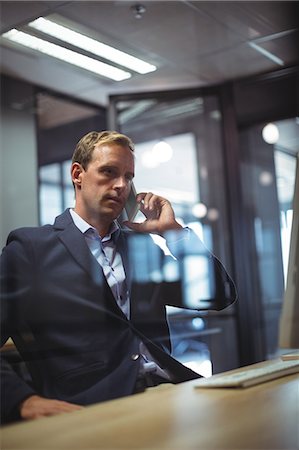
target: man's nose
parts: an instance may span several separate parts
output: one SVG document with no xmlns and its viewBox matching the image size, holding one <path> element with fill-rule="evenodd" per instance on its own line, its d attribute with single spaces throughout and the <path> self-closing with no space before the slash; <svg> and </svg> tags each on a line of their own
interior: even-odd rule
<svg viewBox="0 0 299 450">
<path fill-rule="evenodd" d="M 125 177 L 121 176 L 119 177 L 115 180 L 115 184 L 114 185 L 116 189 L 125 189 L 128 185 L 128 181 Z"/>
</svg>

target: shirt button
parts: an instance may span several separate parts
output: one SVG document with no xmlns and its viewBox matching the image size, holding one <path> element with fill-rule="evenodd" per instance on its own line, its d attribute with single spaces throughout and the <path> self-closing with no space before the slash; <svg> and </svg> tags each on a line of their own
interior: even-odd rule
<svg viewBox="0 0 299 450">
<path fill-rule="evenodd" d="M 134 361 L 138 360 L 138 359 L 140 355 L 138 354 L 132 354 L 131 359 Z"/>
</svg>

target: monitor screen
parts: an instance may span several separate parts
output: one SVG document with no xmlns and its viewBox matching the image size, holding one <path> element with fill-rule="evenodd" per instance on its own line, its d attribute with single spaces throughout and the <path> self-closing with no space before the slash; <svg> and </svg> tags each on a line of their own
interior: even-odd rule
<svg viewBox="0 0 299 450">
<path fill-rule="evenodd" d="M 291 235 L 289 259 L 286 288 L 284 296 L 280 322 L 279 339 L 279 345 L 281 349 L 299 349 L 299 154 L 297 160 L 296 176 L 293 203 L 293 217 Z"/>
</svg>

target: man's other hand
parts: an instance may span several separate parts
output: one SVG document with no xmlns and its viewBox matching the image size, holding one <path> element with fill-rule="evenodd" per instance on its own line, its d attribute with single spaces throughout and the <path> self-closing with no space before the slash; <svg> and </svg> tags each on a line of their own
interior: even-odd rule
<svg viewBox="0 0 299 450">
<path fill-rule="evenodd" d="M 34 395 L 29 397 L 22 402 L 20 406 L 20 412 L 21 418 L 26 420 L 37 419 L 46 416 L 50 416 L 59 414 L 64 413 L 71 412 L 82 409 L 82 406 L 58 400 L 44 398 L 37 395 Z"/>
</svg>

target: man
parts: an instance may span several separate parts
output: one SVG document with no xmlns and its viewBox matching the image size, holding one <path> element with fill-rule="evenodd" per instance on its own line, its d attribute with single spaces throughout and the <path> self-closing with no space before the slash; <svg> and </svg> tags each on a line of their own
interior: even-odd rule
<svg viewBox="0 0 299 450">
<path fill-rule="evenodd" d="M 36 228 L 22 228 L 11 233 L 2 255 L 1 268 L 2 318 L 2 331 L 1 346 L 11 336 L 32 377 L 32 383 L 27 384 L 4 361 L 2 369 L 2 414 L 4 420 L 29 419 L 78 410 L 84 405 L 132 394 L 145 388 L 165 382 L 176 383 L 200 377 L 196 373 L 182 365 L 170 356 L 169 332 L 166 318 L 165 303 L 179 306 L 175 299 L 165 298 L 168 292 L 156 284 L 143 292 L 139 290 L 137 300 L 130 278 L 130 264 L 128 260 L 128 232 L 121 229 L 116 221 L 123 209 L 130 192 L 134 175 L 134 163 L 133 144 L 129 138 L 116 132 L 90 132 L 78 142 L 72 159 L 71 174 L 75 192 L 75 208 L 57 217 L 54 224 Z M 151 193 L 139 193 L 136 198 L 145 217 L 144 223 L 127 222 L 125 226 L 136 232 L 164 235 L 170 230 L 182 230 L 174 215 L 173 209 L 167 200 Z M 223 277 L 231 283 L 232 295 L 229 301 L 223 300 L 219 310 L 234 301 L 234 288 L 226 273 Z"/>
</svg>

